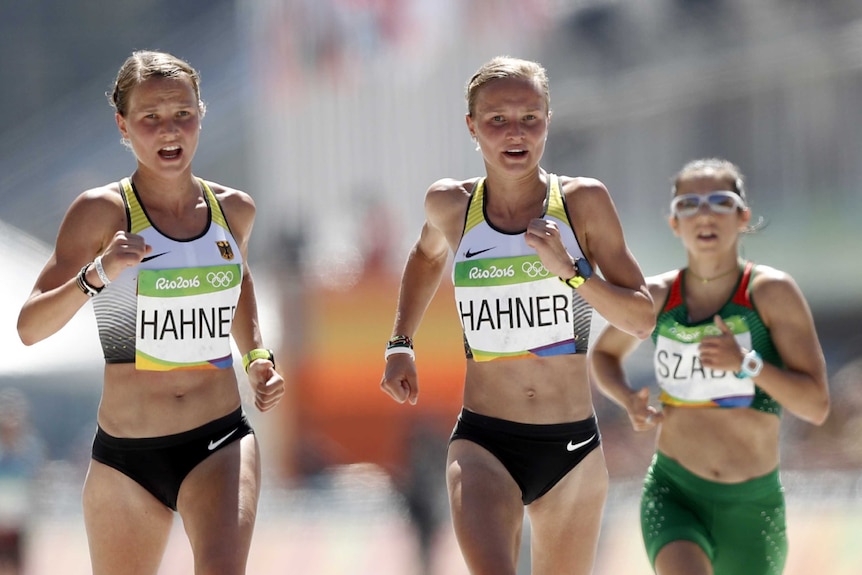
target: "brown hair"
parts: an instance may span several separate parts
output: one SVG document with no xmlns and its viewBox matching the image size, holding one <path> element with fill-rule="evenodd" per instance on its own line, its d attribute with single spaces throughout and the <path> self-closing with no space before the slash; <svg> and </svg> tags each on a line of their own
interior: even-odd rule
<svg viewBox="0 0 862 575">
<path fill-rule="evenodd" d="M 702 158 L 688 162 L 676 175 L 673 179 L 672 196 L 676 195 L 680 184 L 686 180 L 707 171 L 715 172 L 716 177 L 724 179 L 731 185 L 731 190 L 740 196 L 747 206 L 747 201 L 744 181 L 744 177 L 740 169 L 734 164 L 727 160 L 719 158 Z"/>
<path fill-rule="evenodd" d="M 196 96 L 201 117 L 205 115 L 206 107 L 200 97 L 200 74 L 185 61 L 168 53 L 156 51 L 145 51 L 134 51 L 122 65 L 117 75 L 112 91 L 106 94 L 111 105 L 121 116 L 125 116 L 128 110 L 128 103 L 130 94 L 135 87 L 152 77 L 173 78 L 189 78 Z"/>
<path fill-rule="evenodd" d="M 740 196 L 744 204 L 748 207 L 744 177 L 739 167 L 727 160 L 720 158 L 703 158 L 690 161 L 675 175 L 671 191 L 672 197 L 676 196 L 680 184 L 684 181 L 708 171 L 714 172 L 716 177 L 725 179 L 730 185 L 731 190 Z M 754 233 L 766 227 L 767 223 L 763 216 L 759 216 L 756 222 L 745 229 L 743 233 Z"/>
<path fill-rule="evenodd" d="M 466 98 L 469 116 L 472 116 L 475 110 L 475 103 L 478 92 L 484 85 L 493 80 L 504 78 L 516 78 L 535 81 L 542 90 L 547 110 L 550 114 L 550 97 L 548 76 L 543 66 L 536 62 L 505 56 L 497 56 L 481 66 L 477 72 L 473 75 L 467 84 L 466 91 Z"/>
</svg>

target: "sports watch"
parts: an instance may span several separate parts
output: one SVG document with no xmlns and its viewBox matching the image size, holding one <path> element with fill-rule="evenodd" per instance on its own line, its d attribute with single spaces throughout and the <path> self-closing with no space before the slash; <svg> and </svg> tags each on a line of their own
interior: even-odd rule
<svg viewBox="0 0 862 575">
<path fill-rule="evenodd" d="M 571 287 L 576 289 L 592 277 L 593 271 L 591 266 L 586 258 L 581 257 L 573 261 L 575 275 L 568 279 L 559 278 L 562 282 Z"/>
<path fill-rule="evenodd" d="M 249 366 L 252 362 L 258 359 L 265 359 L 270 361 L 275 366 L 274 352 L 270 349 L 264 349 L 259 348 L 251 350 L 242 357 L 243 366 L 246 373 L 248 372 Z"/>
<path fill-rule="evenodd" d="M 763 361 L 761 356 L 756 350 L 752 349 L 743 358 L 739 371 L 734 374 L 737 378 L 753 378 L 757 376 L 761 373 L 763 366 Z"/>
</svg>

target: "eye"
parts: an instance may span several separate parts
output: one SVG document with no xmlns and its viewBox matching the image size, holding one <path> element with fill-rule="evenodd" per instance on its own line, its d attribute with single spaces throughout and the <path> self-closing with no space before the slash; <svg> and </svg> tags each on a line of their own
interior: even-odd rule
<svg viewBox="0 0 862 575">
<path fill-rule="evenodd" d="M 675 205 L 676 209 L 682 211 L 697 210 L 701 204 L 699 196 L 682 196 L 677 198 Z"/>
<path fill-rule="evenodd" d="M 505 118 L 501 115 L 496 115 L 491 118 L 491 121 L 496 123 L 500 123 L 505 121 Z"/>
<path fill-rule="evenodd" d="M 714 193 L 709 195 L 708 199 L 710 207 L 715 211 L 719 213 L 730 213 L 744 206 L 744 205 L 739 196 L 733 192 L 726 191 Z"/>
</svg>

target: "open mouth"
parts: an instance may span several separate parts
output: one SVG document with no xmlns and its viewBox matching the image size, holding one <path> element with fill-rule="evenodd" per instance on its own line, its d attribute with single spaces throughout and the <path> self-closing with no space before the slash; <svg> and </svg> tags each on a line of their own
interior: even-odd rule
<svg viewBox="0 0 862 575">
<path fill-rule="evenodd" d="M 505 153 L 507 156 L 514 157 L 522 157 L 527 154 L 527 151 L 523 149 L 512 149 L 510 150 L 506 150 Z"/>
<path fill-rule="evenodd" d="M 171 160 L 178 158 L 181 154 L 182 150 L 180 146 L 167 146 L 160 149 L 158 153 L 160 157 L 164 159 Z"/>
</svg>

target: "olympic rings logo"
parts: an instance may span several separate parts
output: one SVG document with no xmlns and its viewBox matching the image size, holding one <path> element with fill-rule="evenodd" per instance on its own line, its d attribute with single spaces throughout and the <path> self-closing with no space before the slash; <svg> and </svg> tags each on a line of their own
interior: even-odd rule
<svg viewBox="0 0 862 575">
<path fill-rule="evenodd" d="M 207 280 L 213 287 L 218 288 L 228 287 L 232 283 L 233 277 L 233 271 L 220 271 L 218 272 L 209 272 L 206 277 Z"/>
<path fill-rule="evenodd" d="M 531 278 L 542 277 L 547 277 L 549 273 L 540 262 L 532 262 L 528 261 L 523 263 L 521 268 L 524 273 Z"/>
</svg>

